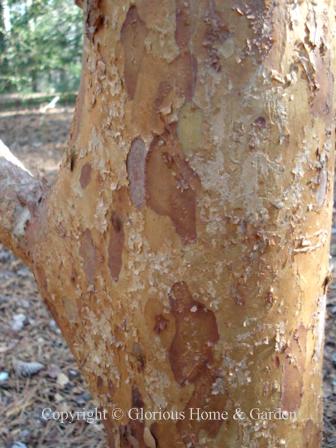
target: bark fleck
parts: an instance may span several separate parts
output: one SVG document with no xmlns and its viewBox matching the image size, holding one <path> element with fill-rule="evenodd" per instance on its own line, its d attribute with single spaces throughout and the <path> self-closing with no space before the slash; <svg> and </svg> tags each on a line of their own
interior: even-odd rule
<svg viewBox="0 0 336 448">
<path fill-rule="evenodd" d="M 85 189 L 88 185 L 90 183 L 91 179 L 92 168 L 90 163 L 86 163 L 82 168 L 80 178 L 80 183 L 82 188 Z"/>
<path fill-rule="evenodd" d="M 181 151 L 175 137 L 167 133 L 160 137 L 155 137 L 150 147 L 146 160 L 146 193 L 147 203 L 157 214 L 169 216 L 174 223 L 176 231 L 180 236 L 184 243 L 190 243 L 196 240 L 196 193 L 199 183 L 198 177 L 181 155 Z"/>
<path fill-rule="evenodd" d="M 121 31 L 121 40 L 124 50 L 124 73 L 126 89 L 130 99 L 133 99 L 135 95 L 137 84 L 137 80 L 144 54 L 144 43 L 147 33 L 145 25 L 138 14 L 136 6 L 132 5 L 129 9 Z"/>
<path fill-rule="evenodd" d="M 137 138 L 132 142 L 130 151 L 128 155 L 127 162 L 127 168 L 129 184 L 130 194 L 133 203 L 137 208 L 141 208 L 145 201 L 145 167 L 146 149 L 144 141 L 140 138 Z"/>
<path fill-rule="evenodd" d="M 320 446 L 321 444 L 322 435 L 321 430 L 312 420 L 308 420 L 304 428 L 304 447 L 302 448 L 316 448 Z"/>
<path fill-rule="evenodd" d="M 303 371 L 305 370 L 306 352 L 306 346 L 307 330 L 302 324 L 294 334 L 289 346 L 285 352 L 285 357 L 283 365 L 282 395 L 281 396 L 282 408 L 287 411 L 295 411 L 299 409 L 301 403 L 303 392 Z"/>
<path fill-rule="evenodd" d="M 112 279 L 116 282 L 119 280 L 119 276 L 122 268 L 122 255 L 124 244 L 124 236 L 123 223 L 120 216 L 115 212 L 112 213 L 110 232 L 110 241 L 108 249 L 108 264 L 110 271 Z"/>
<path fill-rule="evenodd" d="M 159 334 L 161 333 L 167 328 L 168 324 L 169 321 L 161 314 L 155 316 L 155 324 L 154 329 L 155 333 Z"/>
<path fill-rule="evenodd" d="M 132 388 L 132 407 L 141 408 L 145 407 L 144 406 L 144 402 L 142 398 L 141 394 L 137 386 L 134 385 Z"/>
<path fill-rule="evenodd" d="M 84 261 L 84 271 L 86 275 L 89 284 L 93 284 L 95 280 L 96 273 L 98 261 L 98 256 L 97 252 L 92 236 L 91 232 L 88 228 L 87 230 L 85 230 L 80 239 L 80 254 Z"/>
<path fill-rule="evenodd" d="M 103 24 L 104 22 L 104 17 L 102 13 L 101 6 L 102 0 L 87 0 L 86 7 L 87 7 L 86 12 L 85 32 L 90 41 L 93 41 L 94 37 L 96 33 Z"/>
<path fill-rule="evenodd" d="M 183 386 L 187 382 L 194 382 L 203 374 L 206 369 L 207 364 L 211 363 L 212 357 L 212 350 L 219 338 L 216 319 L 214 313 L 208 309 L 201 303 L 194 300 L 185 282 L 178 282 L 173 285 L 169 295 L 170 304 L 176 323 L 176 333 L 169 350 L 169 359 L 176 381 Z M 197 312 L 190 311 L 195 305 Z"/>
</svg>

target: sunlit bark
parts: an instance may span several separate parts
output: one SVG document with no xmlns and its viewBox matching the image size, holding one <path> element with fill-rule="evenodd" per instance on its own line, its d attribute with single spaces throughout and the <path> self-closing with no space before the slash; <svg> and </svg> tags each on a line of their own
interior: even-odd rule
<svg viewBox="0 0 336 448">
<path fill-rule="evenodd" d="M 28 253 L 42 294 L 77 359 L 90 388 L 101 406 L 109 411 L 110 418 L 106 423 L 111 447 L 228 447 L 232 448 L 319 447 L 321 429 L 321 369 L 332 199 L 334 138 L 335 13 L 333 1 L 306 2 L 161 0 L 109 1 L 87 0 L 85 8 L 85 48 L 82 81 L 66 157 L 62 164 L 58 180 L 27 227 Z M 187 414 L 181 421 L 132 421 L 126 416 L 129 408 L 178 410 Z M 226 421 L 198 421 L 187 418 L 190 407 L 211 411 L 226 410 L 231 417 Z M 291 411 L 291 419 L 254 419 L 251 409 Z M 121 421 L 113 421 L 111 411 L 115 406 L 127 412 Z M 237 408 L 247 413 L 244 420 L 231 418 Z"/>
</svg>

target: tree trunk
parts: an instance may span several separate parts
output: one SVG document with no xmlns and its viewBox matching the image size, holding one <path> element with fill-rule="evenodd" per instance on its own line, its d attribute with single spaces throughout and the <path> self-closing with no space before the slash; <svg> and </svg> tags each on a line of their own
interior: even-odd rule
<svg viewBox="0 0 336 448">
<path fill-rule="evenodd" d="M 26 216 L 24 243 L 11 239 L 2 221 L 0 237 L 32 265 L 41 293 L 68 342 L 96 399 L 108 412 L 107 428 L 111 447 L 144 447 L 317 448 L 321 440 L 321 371 L 332 201 L 334 137 L 335 12 L 333 0 L 287 2 L 220 0 L 133 0 L 87 0 L 84 10 L 86 39 L 82 80 L 68 147 L 56 184 L 35 208 Z M 136 409 L 148 411 L 169 410 L 170 420 L 156 414 L 144 421 L 136 418 Z M 199 422 L 196 409 L 207 412 Z M 280 410 L 280 414 L 256 414 L 260 412 Z M 115 407 L 124 411 L 124 418 L 119 419 Z M 228 411 L 220 419 L 216 411 Z"/>
<path fill-rule="evenodd" d="M 5 33 L 4 15 L 4 11 L 3 2 L 4 1 L 0 0 L 0 55 L 4 55 L 3 54 L 6 48 Z"/>
</svg>

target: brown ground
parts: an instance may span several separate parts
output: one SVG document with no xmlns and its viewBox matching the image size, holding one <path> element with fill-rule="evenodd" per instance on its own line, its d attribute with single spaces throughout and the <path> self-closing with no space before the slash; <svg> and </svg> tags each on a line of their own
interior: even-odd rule
<svg viewBox="0 0 336 448">
<path fill-rule="evenodd" d="M 73 359 L 57 327 L 39 297 L 33 277 L 25 266 L 0 245 L 0 448 L 17 448 L 34 447 L 65 448 L 69 447 L 88 448 L 104 448 L 104 437 L 101 424 L 91 424 L 81 421 L 63 424 L 52 421 L 45 422 L 41 416 L 43 408 L 78 411 L 96 408 L 85 388 Z M 17 112 L 0 113 L 0 137 L 35 175 L 39 173 L 51 179 L 55 176 L 59 161 L 62 155 L 72 113 L 72 109 L 58 109 L 44 114 L 36 110 Z M 331 336 L 336 334 L 336 281 L 330 286 L 327 314 L 327 325 L 324 372 L 325 414 L 324 441 L 323 448 L 336 448 L 336 340 Z M 21 378 L 15 372 L 13 366 L 17 360 L 41 363 L 46 367 L 31 378 Z M 336 229 L 334 229 L 331 252 L 336 264 Z M 20 320 L 18 316 L 23 314 L 24 324 L 22 329 L 15 328 L 14 319 Z M 1 372 L 9 373 L 9 379 L 1 383 Z"/>
</svg>

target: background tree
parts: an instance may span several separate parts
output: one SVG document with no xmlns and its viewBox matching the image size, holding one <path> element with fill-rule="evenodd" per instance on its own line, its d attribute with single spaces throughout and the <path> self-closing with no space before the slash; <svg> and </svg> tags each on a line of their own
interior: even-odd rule
<svg viewBox="0 0 336 448">
<path fill-rule="evenodd" d="M 10 15 L 11 29 L 7 36 L 6 50 L 1 52 L 0 59 L 1 66 L 0 93 L 6 93 L 13 91 L 35 92 L 40 91 L 67 91 L 77 89 L 79 81 L 82 37 L 81 32 L 81 14 L 75 6 L 66 0 L 54 0 L 27 2 L 9 0 L 8 5 Z"/>
<path fill-rule="evenodd" d="M 0 1 L 0 54 L 3 54 L 5 50 L 5 33 L 4 18 L 3 1 Z"/>
<path fill-rule="evenodd" d="M 1 0 L 0 3 L 0 61 L 1 65 L 0 78 L 0 83 L 8 69 L 7 59 L 4 55 L 6 50 L 7 44 L 6 40 L 5 19 L 4 4 L 3 0 Z"/>
<path fill-rule="evenodd" d="M 251 2 L 250 6 L 234 1 L 93 1 L 85 2 L 85 53 L 81 86 L 67 151 L 56 183 L 49 191 L 25 172 L 4 159 L 0 159 L 0 238 L 31 266 L 43 296 L 69 344 L 95 397 L 109 412 L 109 420 L 105 422 L 111 446 L 132 447 L 319 447 L 321 428 L 321 375 L 325 298 L 327 284 L 335 140 L 334 129 L 335 14 L 333 2 Z M 125 414 L 121 421 L 113 419 L 112 408 L 185 411 L 187 418 L 177 421 L 133 421 Z M 189 407 L 210 411 L 227 410 L 231 416 L 228 422 L 189 420 Z M 252 408 L 275 409 L 295 413 L 295 418 L 261 421 L 250 416 Z M 231 418 L 237 408 L 247 413 L 242 421 Z"/>
</svg>

